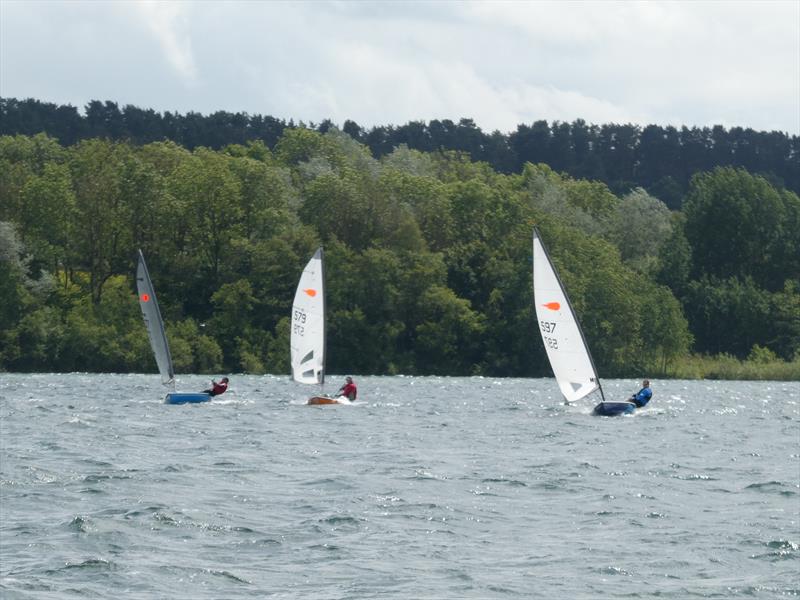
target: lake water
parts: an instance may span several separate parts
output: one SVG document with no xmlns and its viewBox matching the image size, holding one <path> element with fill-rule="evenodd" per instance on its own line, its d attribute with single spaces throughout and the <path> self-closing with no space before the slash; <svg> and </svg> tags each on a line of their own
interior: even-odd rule
<svg viewBox="0 0 800 600">
<path fill-rule="evenodd" d="M 554 379 L 356 377 L 362 401 L 353 406 L 309 407 L 300 405 L 312 391 L 279 376 L 232 376 L 230 392 L 208 404 L 165 406 L 157 375 L 0 375 L 0 598 L 172 598 L 435 599 L 468 598 L 779 598 L 800 596 L 800 383 L 653 381 L 654 401 L 632 417 L 591 417 L 591 401 L 563 407 Z M 637 388 L 636 381 L 604 381 L 607 397 L 621 400 Z M 200 376 L 182 376 L 178 391 L 203 390 L 209 380 Z M 334 392 L 343 378 L 332 377 L 326 391 Z"/>
</svg>

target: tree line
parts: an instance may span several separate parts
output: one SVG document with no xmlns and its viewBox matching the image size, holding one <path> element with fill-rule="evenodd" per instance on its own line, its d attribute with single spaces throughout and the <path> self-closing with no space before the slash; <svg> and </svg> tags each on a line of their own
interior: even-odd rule
<svg viewBox="0 0 800 600">
<path fill-rule="evenodd" d="M 537 225 L 566 285 L 601 373 L 607 377 L 668 374 L 671 364 L 694 353 L 797 360 L 800 353 L 800 201 L 797 194 L 745 169 L 726 167 L 696 174 L 689 183 L 682 210 L 675 211 L 641 187 L 618 196 L 603 182 L 574 178 L 543 164 L 525 163 L 517 173 L 503 173 L 461 151 L 418 151 L 402 144 L 376 159 L 370 148 L 337 128 L 286 127 L 271 147 L 259 140 L 212 149 L 161 141 L 142 144 L 105 138 L 82 139 L 68 146 L 45 134 L 0 136 L 0 370 L 151 372 L 155 367 L 134 291 L 135 250 L 143 249 L 158 296 L 178 372 L 288 373 L 289 319 L 294 290 L 303 267 L 319 244 L 326 249 L 329 372 L 515 376 L 547 376 L 550 372 L 538 332 L 531 291 L 531 232 Z"/>
<path fill-rule="evenodd" d="M 363 128 L 349 119 L 340 129 L 369 148 L 376 159 L 389 154 L 400 144 L 423 152 L 448 151 L 467 152 L 474 160 L 488 163 L 494 170 L 506 174 L 519 173 L 526 163 L 543 163 L 574 178 L 602 181 L 618 196 L 640 187 L 662 200 L 670 209 L 680 209 L 693 174 L 724 166 L 738 167 L 762 176 L 775 186 L 800 193 L 800 137 L 776 131 L 768 132 L 739 127 L 700 127 L 618 124 L 591 125 L 580 119 L 571 123 L 540 120 L 530 124 L 521 124 L 509 134 L 483 132 L 471 119 L 443 120 Z M 103 138 L 140 144 L 170 140 L 190 150 L 201 146 L 217 150 L 229 145 L 259 140 L 272 150 L 286 128 L 309 128 L 323 133 L 335 125 L 330 120 L 308 125 L 267 116 L 219 111 L 206 116 L 192 111 L 184 115 L 95 100 L 87 104 L 82 115 L 76 107 L 43 102 L 33 99 L 0 98 L 0 135 L 46 133 L 68 146 L 84 139 Z"/>
</svg>

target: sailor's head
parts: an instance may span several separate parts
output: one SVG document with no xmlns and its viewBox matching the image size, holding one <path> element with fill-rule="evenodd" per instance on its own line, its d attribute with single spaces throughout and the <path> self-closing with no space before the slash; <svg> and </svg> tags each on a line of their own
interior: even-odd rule
<svg viewBox="0 0 800 600">
<path fill-rule="evenodd" d="M 651 382 L 647 379 L 644 379 L 642 383 L 643 383 L 643 387 L 649 387 L 650 383 Z"/>
<path fill-rule="evenodd" d="M 352 377 L 351 376 L 347 376 L 346 378 L 346 382 L 348 383 L 352 383 L 353 381 Z"/>
<path fill-rule="evenodd" d="M 227 383 L 229 381 L 228 377 L 223 377 L 221 381 Z"/>
</svg>

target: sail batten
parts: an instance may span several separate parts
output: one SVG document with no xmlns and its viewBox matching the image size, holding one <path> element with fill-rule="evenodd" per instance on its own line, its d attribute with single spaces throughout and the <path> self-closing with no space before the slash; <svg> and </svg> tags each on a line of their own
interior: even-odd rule
<svg viewBox="0 0 800 600">
<path fill-rule="evenodd" d="M 163 385 L 169 386 L 174 390 L 175 379 L 173 365 L 163 322 L 158 305 L 154 288 L 148 272 L 144 257 L 139 249 L 136 280 L 139 304 L 147 330 L 150 344 L 154 354 Z"/>
<path fill-rule="evenodd" d="M 597 390 L 602 394 L 602 388 L 587 344 L 574 311 L 558 274 L 537 231 L 534 227 L 533 236 L 533 287 L 535 307 L 539 328 L 549 361 L 560 390 L 566 402 L 575 402 Z"/>
<path fill-rule="evenodd" d="M 292 307 L 290 346 L 292 374 L 294 380 L 301 383 L 320 384 L 324 383 L 325 367 L 325 304 L 323 258 L 322 248 L 319 248 L 306 265 L 298 284 Z"/>
</svg>

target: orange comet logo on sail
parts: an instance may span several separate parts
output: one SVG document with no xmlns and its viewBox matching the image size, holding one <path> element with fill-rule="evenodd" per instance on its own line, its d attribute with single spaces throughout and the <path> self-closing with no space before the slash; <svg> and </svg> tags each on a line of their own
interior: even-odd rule
<svg viewBox="0 0 800 600">
<path fill-rule="evenodd" d="M 144 292 L 141 296 L 141 299 L 143 302 L 147 302 L 151 299 L 150 298 L 149 294 L 145 293 Z"/>
<path fill-rule="evenodd" d="M 558 311 L 560 308 L 560 303 L 558 302 L 548 302 L 550 303 L 543 304 L 544 307 L 554 311 Z"/>
<path fill-rule="evenodd" d="M 318 292 L 314 289 L 305 289 L 304 292 L 305 293 L 311 297 L 315 297 L 317 293 Z"/>
</svg>

